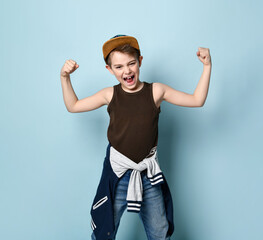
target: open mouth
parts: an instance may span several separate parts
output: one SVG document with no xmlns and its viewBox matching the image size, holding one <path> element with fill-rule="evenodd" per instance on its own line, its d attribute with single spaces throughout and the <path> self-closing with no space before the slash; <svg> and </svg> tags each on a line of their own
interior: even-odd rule
<svg viewBox="0 0 263 240">
<path fill-rule="evenodd" d="M 123 79 L 129 83 L 131 83 L 133 80 L 134 79 L 134 75 L 133 75 L 129 77 L 124 77 Z"/>
</svg>

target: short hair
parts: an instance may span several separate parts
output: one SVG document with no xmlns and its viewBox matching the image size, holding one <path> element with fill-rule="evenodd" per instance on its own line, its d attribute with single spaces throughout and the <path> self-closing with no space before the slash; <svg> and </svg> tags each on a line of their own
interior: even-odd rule
<svg viewBox="0 0 263 240">
<path fill-rule="evenodd" d="M 111 59 L 110 55 L 115 51 L 121 52 L 122 53 L 126 53 L 133 56 L 139 61 L 139 57 L 141 56 L 140 50 L 133 47 L 129 44 L 123 44 L 125 45 L 121 45 L 113 49 L 107 56 L 105 60 L 105 63 L 111 67 Z"/>
</svg>

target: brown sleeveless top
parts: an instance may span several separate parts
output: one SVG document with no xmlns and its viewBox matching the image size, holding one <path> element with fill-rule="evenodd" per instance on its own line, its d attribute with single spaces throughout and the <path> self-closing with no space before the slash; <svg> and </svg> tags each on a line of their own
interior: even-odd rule
<svg viewBox="0 0 263 240">
<path fill-rule="evenodd" d="M 158 122 L 161 109 L 156 106 L 153 98 L 152 83 L 143 82 L 144 84 L 142 89 L 134 93 L 130 93 L 123 90 L 120 83 L 118 85 L 114 85 L 114 90 L 112 99 L 108 106 L 107 110 L 110 117 L 110 121 L 107 134 L 110 144 L 117 150 L 135 162 L 138 163 L 149 155 L 151 149 L 157 145 L 158 139 Z"/>
</svg>

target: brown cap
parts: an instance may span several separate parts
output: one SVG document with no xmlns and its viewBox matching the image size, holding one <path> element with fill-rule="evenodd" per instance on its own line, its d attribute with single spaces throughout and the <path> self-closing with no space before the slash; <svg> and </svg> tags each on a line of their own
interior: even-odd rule
<svg viewBox="0 0 263 240">
<path fill-rule="evenodd" d="M 111 51 L 115 48 L 121 45 L 128 44 L 129 44 L 133 47 L 139 50 L 140 50 L 138 42 L 136 39 L 136 38 L 130 36 L 124 35 L 117 35 L 115 36 L 104 43 L 103 48 L 102 46 L 104 60 L 106 60 L 106 58 Z"/>
</svg>

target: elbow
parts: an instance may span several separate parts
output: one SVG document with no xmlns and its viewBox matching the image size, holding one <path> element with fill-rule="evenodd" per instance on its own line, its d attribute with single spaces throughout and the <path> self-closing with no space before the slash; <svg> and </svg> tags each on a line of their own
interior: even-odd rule
<svg viewBox="0 0 263 240">
<path fill-rule="evenodd" d="M 203 107 L 205 102 L 201 102 L 199 105 L 199 107 Z"/>
<path fill-rule="evenodd" d="M 204 103 L 204 101 L 195 101 L 195 107 L 203 107 Z"/>
<path fill-rule="evenodd" d="M 71 105 L 73 106 L 68 106 L 66 107 L 68 111 L 68 112 L 72 113 L 76 113 L 77 111 L 75 106 L 77 105 L 75 104 Z"/>
<path fill-rule="evenodd" d="M 195 96 L 194 99 L 194 105 L 197 107 L 203 107 L 205 101 L 201 101 L 201 100 L 196 98 Z"/>
<path fill-rule="evenodd" d="M 74 113 L 75 111 L 74 112 L 72 108 L 67 108 L 67 111 L 70 113 Z"/>
<path fill-rule="evenodd" d="M 204 103 L 204 101 L 203 101 L 198 97 L 194 94 L 192 94 L 193 100 L 192 100 L 195 107 L 203 107 Z"/>
</svg>

